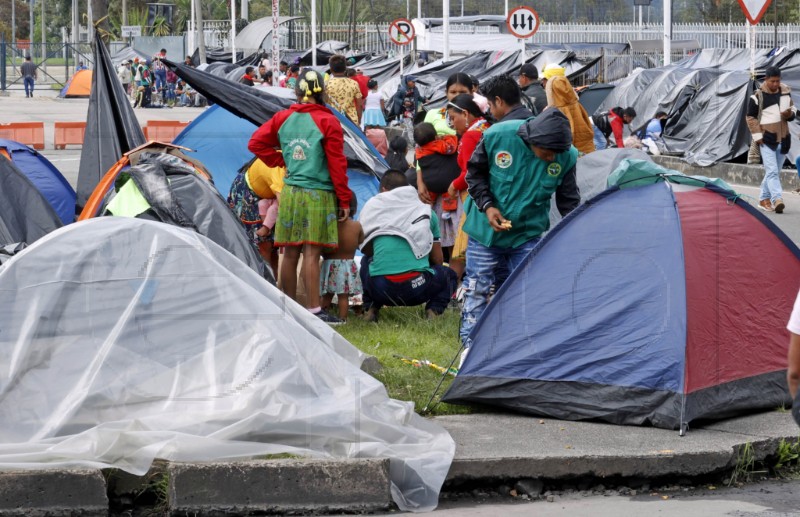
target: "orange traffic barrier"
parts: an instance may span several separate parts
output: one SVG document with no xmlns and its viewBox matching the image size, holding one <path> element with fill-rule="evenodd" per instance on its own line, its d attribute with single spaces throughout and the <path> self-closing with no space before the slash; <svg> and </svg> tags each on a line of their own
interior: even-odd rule
<svg viewBox="0 0 800 517">
<path fill-rule="evenodd" d="M 40 150 L 45 148 L 44 139 L 44 122 L 14 122 L 12 123 L 0 124 L 0 138 L 12 140 L 32 147 L 35 149 Z"/>
<path fill-rule="evenodd" d="M 173 140 L 191 121 L 174 121 L 150 120 L 144 128 L 145 137 L 148 141 L 152 140 L 164 143 L 171 143 Z"/>
<path fill-rule="evenodd" d="M 55 122 L 54 127 L 55 131 L 54 135 L 54 145 L 55 149 L 65 149 L 66 145 L 82 145 L 84 140 L 84 135 L 86 127 L 86 122 Z"/>
</svg>

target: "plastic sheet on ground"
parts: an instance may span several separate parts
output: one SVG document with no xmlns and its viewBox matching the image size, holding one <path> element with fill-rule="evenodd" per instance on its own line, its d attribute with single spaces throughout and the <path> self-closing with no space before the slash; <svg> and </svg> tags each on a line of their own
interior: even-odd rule
<svg viewBox="0 0 800 517">
<path fill-rule="evenodd" d="M 229 253 L 199 234 L 165 224 L 126 218 L 102 218 L 70 225 L 39 240 L 0 268 L 0 398 L 0 469 L 90 467 L 114 467 L 142 476 L 155 458 L 177 461 L 211 461 L 280 453 L 329 458 L 389 457 L 393 497 L 402 510 L 433 510 L 454 453 L 454 442 L 445 430 L 415 414 L 411 403 L 389 399 L 383 385 L 359 369 L 363 355 L 325 324 L 279 292 Z"/>
</svg>

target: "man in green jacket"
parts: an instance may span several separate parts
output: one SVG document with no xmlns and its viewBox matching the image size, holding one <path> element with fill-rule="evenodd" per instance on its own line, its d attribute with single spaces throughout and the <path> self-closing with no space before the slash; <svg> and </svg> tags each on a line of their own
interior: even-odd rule
<svg viewBox="0 0 800 517">
<path fill-rule="evenodd" d="M 573 146 L 569 120 L 557 109 L 547 110 L 534 119 L 529 111 L 520 104 L 521 92 L 516 82 L 508 76 L 495 76 L 482 87 L 493 115 L 499 121 L 487 130 L 469 162 L 466 179 L 470 196 L 465 205 L 466 218 L 463 229 L 468 235 L 467 262 L 464 283 L 465 297 L 459 338 L 466 347 L 470 346 L 469 335 L 488 303 L 490 288 L 494 285 L 498 288 L 506 276 L 516 268 L 539 241 L 541 234 L 549 229 L 550 198 L 555 192 L 557 207 L 563 216 L 578 206 L 580 200 L 575 169 L 578 153 Z"/>
</svg>

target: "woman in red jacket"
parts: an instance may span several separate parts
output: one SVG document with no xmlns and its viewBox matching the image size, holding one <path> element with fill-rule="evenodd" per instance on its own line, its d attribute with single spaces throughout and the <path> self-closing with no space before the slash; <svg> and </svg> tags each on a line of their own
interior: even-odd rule
<svg viewBox="0 0 800 517">
<path fill-rule="evenodd" d="M 460 94 L 447 103 L 448 115 L 452 126 L 460 138 L 458 153 L 458 163 L 461 170 L 459 177 L 452 182 L 448 190 L 449 197 L 461 196 L 462 202 L 466 200 L 467 190 L 466 176 L 467 172 L 467 164 L 484 132 L 489 126 L 482 111 L 474 99 L 472 94 Z M 465 218 L 462 214 L 451 258 L 449 262 L 451 268 L 461 277 L 464 270 L 466 249 L 468 237 L 462 230 Z"/>
<path fill-rule="evenodd" d="M 274 233 L 274 246 L 284 248 L 284 258 L 280 273 L 282 290 L 295 300 L 297 283 L 297 267 L 301 251 L 303 256 L 304 279 L 308 310 L 330 324 L 338 324 L 343 322 L 320 308 L 320 259 L 322 250 L 335 251 L 338 247 L 338 234 L 337 221 L 347 220 L 352 192 L 348 188 L 347 161 L 344 152 L 343 130 L 339 121 L 324 104 L 324 90 L 322 78 L 312 69 L 301 73 L 294 85 L 298 103 L 276 114 L 253 134 L 248 149 L 270 167 L 285 166 L 287 171 Z"/>
</svg>

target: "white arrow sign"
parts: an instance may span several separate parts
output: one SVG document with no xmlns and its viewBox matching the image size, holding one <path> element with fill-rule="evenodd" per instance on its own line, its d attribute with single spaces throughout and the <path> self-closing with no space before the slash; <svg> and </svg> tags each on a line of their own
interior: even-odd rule
<svg viewBox="0 0 800 517">
<path fill-rule="evenodd" d="M 771 0 L 738 0 L 747 20 L 753 25 L 758 24 L 770 5 Z"/>
<path fill-rule="evenodd" d="M 526 39 L 534 35 L 539 27 L 539 17 L 535 10 L 526 6 L 522 6 L 514 9 L 509 12 L 506 22 L 510 32 L 518 38 Z"/>
</svg>

